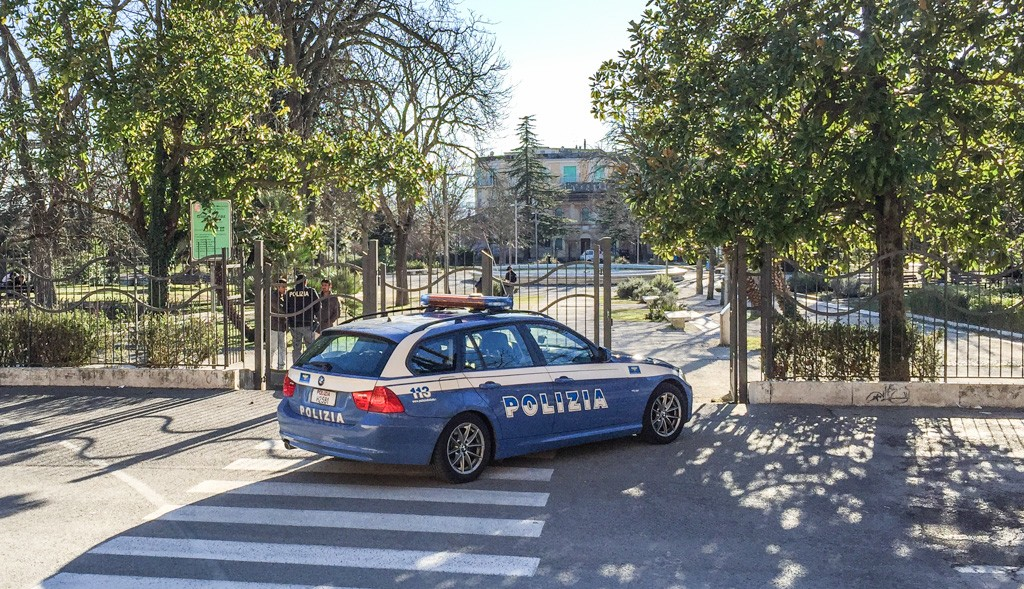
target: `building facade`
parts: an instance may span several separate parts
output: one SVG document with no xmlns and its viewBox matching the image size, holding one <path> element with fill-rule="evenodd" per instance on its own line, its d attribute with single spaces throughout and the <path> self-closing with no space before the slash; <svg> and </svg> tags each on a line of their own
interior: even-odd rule
<svg viewBox="0 0 1024 589">
<path fill-rule="evenodd" d="M 575 260 L 588 250 L 594 249 L 602 236 L 599 218 L 599 208 L 609 195 L 608 177 L 612 173 L 614 160 L 612 154 L 596 149 L 541 148 L 536 155 L 548 171 L 554 185 L 563 189 L 553 213 L 566 221 L 564 233 L 540 244 L 539 256 L 552 255 L 562 260 Z M 476 164 L 476 211 L 478 215 L 494 214 L 492 205 L 501 198 L 500 192 L 508 190 L 508 171 L 513 155 L 509 153 L 478 158 Z M 538 257 L 529 252 L 533 242 L 533 232 L 531 227 L 519 227 L 520 260 L 528 253 L 531 258 Z M 507 233 L 502 237 L 489 235 L 492 250 L 498 248 L 509 249 Z"/>
</svg>

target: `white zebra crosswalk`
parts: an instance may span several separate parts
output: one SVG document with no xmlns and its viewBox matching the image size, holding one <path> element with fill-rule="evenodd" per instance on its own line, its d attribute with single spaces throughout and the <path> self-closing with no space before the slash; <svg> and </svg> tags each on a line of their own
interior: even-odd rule
<svg viewBox="0 0 1024 589">
<path fill-rule="evenodd" d="M 468 577 L 475 586 L 492 586 L 534 576 L 540 564 L 539 548 L 529 549 L 544 531 L 549 494 L 543 489 L 552 479 L 554 469 L 501 466 L 488 468 L 477 487 L 424 484 L 425 468 L 370 465 L 309 457 L 300 451 L 286 451 L 275 441 L 265 441 L 254 448 L 265 452 L 263 457 L 240 457 L 223 467 L 222 476 L 198 482 L 174 498 L 181 505 L 168 505 L 151 514 L 144 524 L 100 544 L 34 589 L 367 589 L 393 586 L 399 579 L 408 586 L 419 586 L 416 575 L 425 575 L 422 586 L 461 586 Z"/>
</svg>

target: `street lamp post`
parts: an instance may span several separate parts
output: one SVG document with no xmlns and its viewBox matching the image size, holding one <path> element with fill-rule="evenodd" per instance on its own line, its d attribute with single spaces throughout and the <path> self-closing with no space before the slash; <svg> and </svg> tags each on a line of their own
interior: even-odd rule
<svg viewBox="0 0 1024 589">
<path fill-rule="evenodd" d="M 519 239 L 518 230 L 518 198 L 514 202 L 514 256 L 515 264 L 518 264 Z"/>
</svg>

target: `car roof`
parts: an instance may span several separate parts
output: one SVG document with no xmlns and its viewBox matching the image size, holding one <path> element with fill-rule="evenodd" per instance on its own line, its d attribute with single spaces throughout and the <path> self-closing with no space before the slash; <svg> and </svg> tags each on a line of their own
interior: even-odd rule
<svg viewBox="0 0 1024 589">
<path fill-rule="evenodd" d="M 344 332 L 372 335 L 385 338 L 397 343 L 414 332 L 429 331 L 432 335 L 461 329 L 470 323 L 479 324 L 516 322 L 528 319 L 541 322 L 561 324 L 546 315 L 513 311 L 501 312 L 429 311 L 419 314 L 391 316 L 366 319 L 359 319 L 324 330 L 326 334 Z"/>
</svg>

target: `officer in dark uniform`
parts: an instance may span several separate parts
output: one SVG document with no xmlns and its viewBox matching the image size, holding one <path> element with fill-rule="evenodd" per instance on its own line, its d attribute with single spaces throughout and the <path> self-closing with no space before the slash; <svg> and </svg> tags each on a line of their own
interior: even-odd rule
<svg viewBox="0 0 1024 589">
<path fill-rule="evenodd" d="M 504 282 L 505 295 L 510 298 L 514 299 L 515 285 L 518 281 L 518 277 L 512 266 L 509 265 L 505 274 L 503 284 Z"/>
<path fill-rule="evenodd" d="M 285 307 L 288 325 L 292 335 L 292 345 L 293 349 L 292 360 L 294 364 L 302 353 L 314 340 L 314 334 L 317 330 L 317 320 L 319 313 L 319 298 L 315 290 L 307 286 L 305 275 L 299 274 L 296 279 L 295 287 L 286 292 Z"/>
</svg>

